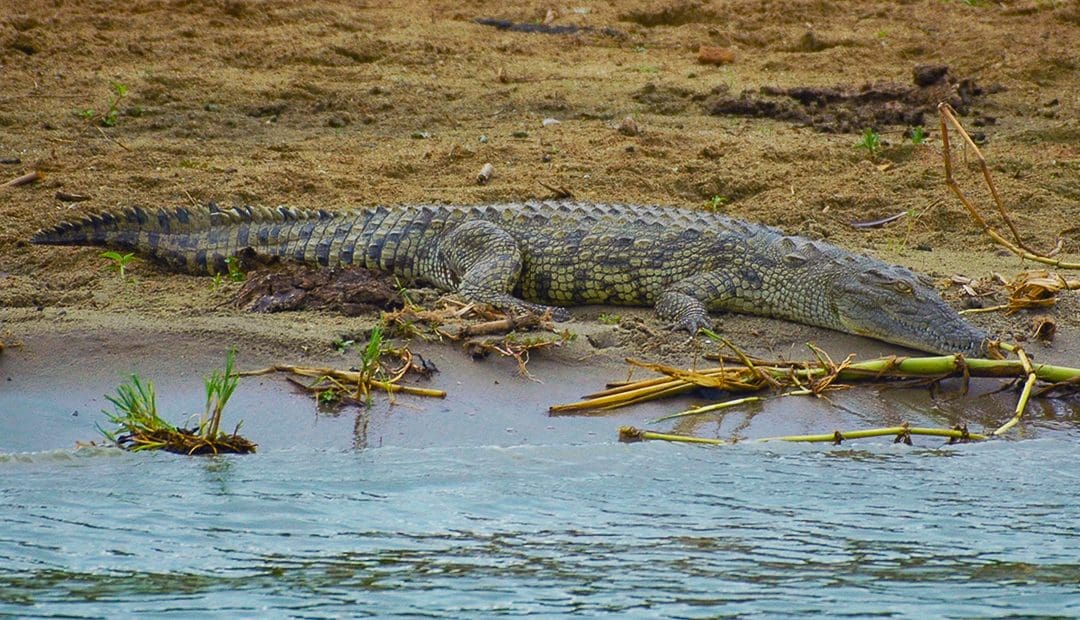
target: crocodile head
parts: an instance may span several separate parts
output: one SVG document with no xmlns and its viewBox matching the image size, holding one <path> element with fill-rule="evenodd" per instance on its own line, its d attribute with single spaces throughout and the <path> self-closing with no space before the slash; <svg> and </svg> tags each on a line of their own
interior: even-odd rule
<svg viewBox="0 0 1080 620">
<path fill-rule="evenodd" d="M 985 355 L 989 334 L 969 324 L 942 299 L 929 278 L 900 267 L 870 259 L 870 263 L 833 281 L 831 303 L 836 318 L 845 331 L 924 351 L 946 354 L 959 353 L 974 357 Z"/>
</svg>

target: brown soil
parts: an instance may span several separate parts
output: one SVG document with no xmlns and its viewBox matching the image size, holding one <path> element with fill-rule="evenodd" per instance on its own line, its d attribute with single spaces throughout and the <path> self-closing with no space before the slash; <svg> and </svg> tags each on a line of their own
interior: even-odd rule
<svg viewBox="0 0 1080 620">
<path fill-rule="evenodd" d="M 936 118 L 925 113 L 929 98 L 915 98 L 930 138 L 921 146 L 902 139 L 915 115 L 849 117 L 832 130 L 861 132 L 871 122 L 885 144 L 877 161 L 857 147 L 855 133 L 821 133 L 809 127 L 838 117 L 824 103 L 856 100 L 868 90 L 896 97 L 874 100 L 887 111 L 931 87 L 966 103 L 964 121 L 978 133 L 1002 195 L 1029 245 L 1049 249 L 1061 235 L 1067 257 L 1080 255 L 1080 94 L 1074 42 L 1080 41 L 1080 4 L 1039 0 L 993 3 L 928 0 L 867 4 L 813 0 L 551 4 L 557 15 L 547 32 L 505 30 L 475 22 L 478 17 L 538 25 L 549 6 L 517 2 L 486 10 L 481 3 L 434 2 L 381 8 L 382 3 L 334 2 L 141 0 L 56 2 L 17 2 L 0 16 L 0 182 L 40 169 L 45 180 L 0 191 L 0 338 L 18 339 L 21 334 L 137 325 L 148 331 L 226 333 L 242 347 L 320 348 L 342 332 L 360 332 L 360 320 L 315 310 L 255 316 L 231 305 L 240 285 L 171 274 L 141 262 L 129 266 L 130 280 L 122 283 L 93 249 L 35 247 L 26 242 L 37 228 L 117 205 L 165 206 L 209 201 L 337 209 L 356 205 L 437 202 L 471 204 L 551 195 L 546 187 L 564 187 L 579 199 L 708 207 L 877 255 L 944 278 L 955 273 L 981 278 L 1030 268 L 991 245 L 944 187 Z M 579 349 L 615 360 L 660 328 L 646 310 L 581 309 L 571 327 L 582 332 Z M 728 318 L 725 332 L 748 348 L 783 351 L 822 332 L 774 321 Z M 719 113 L 717 98 L 746 92 L 745 99 L 782 99 L 806 117 L 756 118 Z M 1052 314 L 1059 325 L 1052 357 L 1076 360 L 1080 306 L 1072 292 Z M 1008 336 L 1028 332 L 1032 316 L 973 316 Z M 974 169 L 957 158 L 963 184 L 981 205 L 992 204 Z M 730 49 L 733 63 L 698 64 L 701 46 Z M 903 212 L 911 215 L 883 228 L 855 229 L 849 225 Z M 111 82 L 128 88 L 111 116 Z M 478 186 L 475 176 L 488 161 L 495 169 L 490 182 Z M 595 320 L 604 312 L 620 314 L 622 328 Z M 82 195 L 89 200 L 64 203 L 57 194 Z"/>
</svg>

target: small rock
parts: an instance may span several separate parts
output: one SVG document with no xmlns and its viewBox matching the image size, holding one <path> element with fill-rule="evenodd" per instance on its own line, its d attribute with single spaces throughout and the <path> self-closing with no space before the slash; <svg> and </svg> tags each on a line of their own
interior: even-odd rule
<svg viewBox="0 0 1080 620">
<path fill-rule="evenodd" d="M 546 127 L 561 124 L 561 121 L 554 118 L 546 118 L 542 120 L 542 125 Z"/>
<path fill-rule="evenodd" d="M 605 349 L 620 345 L 618 330 L 614 329 L 610 329 L 593 334 L 586 335 L 586 338 L 592 347 L 596 349 Z"/>
<path fill-rule="evenodd" d="M 330 117 L 327 121 L 327 125 L 332 128 L 341 128 L 346 126 L 350 124 L 351 120 L 348 116 L 344 115 L 337 115 Z"/>
<path fill-rule="evenodd" d="M 476 177 L 477 184 L 481 185 L 485 185 L 491 180 L 494 170 L 492 163 L 485 163 Z"/>
<path fill-rule="evenodd" d="M 699 46 L 697 61 L 702 64 L 719 65 L 730 64 L 735 61 L 735 52 L 728 48 L 712 46 Z"/>
<path fill-rule="evenodd" d="M 640 133 L 640 129 L 637 123 L 632 116 L 626 116 L 618 126 L 617 131 L 622 134 L 628 136 L 635 136 Z"/>
<path fill-rule="evenodd" d="M 817 36 L 815 32 L 811 30 L 807 30 L 800 38 L 798 42 L 789 49 L 792 51 L 810 53 L 819 52 L 834 46 Z"/>
<path fill-rule="evenodd" d="M 279 116 L 287 110 L 288 104 L 282 101 L 279 101 L 259 106 L 254 106 L 248 109 L 247 115 L 255 118 L 268 117 L 275 117 Z"/>
<path fill-rule="evenodd" d="M 512 137 L 517 138 L 525 138 L 529 137 L 529 133 L 526 131 L 516 131 L 511 134 Z"/>
</svg>

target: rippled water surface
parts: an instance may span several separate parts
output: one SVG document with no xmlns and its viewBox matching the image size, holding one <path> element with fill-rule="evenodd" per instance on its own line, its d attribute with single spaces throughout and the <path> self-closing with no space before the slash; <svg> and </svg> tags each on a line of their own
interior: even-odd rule
<svg viewBox="0 0 1080 620">
<path fill-rule="evenodd" d="M 81 617 L 132 614 L 140 616 L 392 616 L 603 615 L 670 617 L 868 615 L 963 617 L 1027 614 L 1080 615 L 1080 475 L 1075 442 L 1062 437 L 929 449 L 870 442 L 833 448 L 767 444 L 706 448 L 664 444 L 372 449 L 361 451 L 278 450 L 247 457 L 204 459 L 99 450 L 0 457 L 0 615 Z"/>
</svg>

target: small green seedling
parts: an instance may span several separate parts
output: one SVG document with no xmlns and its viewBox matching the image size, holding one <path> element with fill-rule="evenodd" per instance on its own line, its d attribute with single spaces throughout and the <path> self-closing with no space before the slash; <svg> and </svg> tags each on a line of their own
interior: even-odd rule
<svg viewBox="0 0 1080 620">
<path fill-rule="evenodd" d="M 101 119 L 101 124 L 106 127 L 111 127 L 116 126 L 120 112 L 118 105 L 126 96 L 128 92 L 127 86 L 118 82 L 110 82 L 110 89 L 113 95 L 110 101 L 110 105 L 108 109 Z"/>
<path fill-rule="evenodd" d="M 318 392 L 317 398 L 319 406 L 326 407 L 333 407 L 339 404 L 341 400 L 341 395 L 337 389 L 329 388 Z"/>
<path fill-rule="evenodd" d="M 719 211 L 728 203 L 728 197 L 721 195 L 714 195 L 705 203 L 705 208 L 710 211 Z"/>
<path fill-rule="evenodd" d="M 106 267 L 117 272 L 121 280 L 124 280 L 126 276 L 126 266 L 130 263 L 136 260 L 134 253 L 129 253 L 123 254 L 113 251 L 102 252 L 100 256 L 111 261 Z"/>
<path fill-rule="evenodd" d="M 879 134 L 871 128 L 866 128 L 863 133 L 860 141 L 856 143 L 855 147 L 865 149 L 871 158 L 876 158 L 881 149 L 881 142 Z"/>
<path fill-rule="evenodd" d="M 923 127 L 919 126 L 920 127 L 914 127 L 910 129 L 910 137 L 913 145 L 922 145 L 925 141 L 927 136 L 925 131 Z"/>
<path fill-rule="evenodd" d="M 96 120 L 102 127 L 114 127 L 118 122 L 120 114 L 119 104 L 128 95 L 128 88 L 125 84 L 118 82 L 110 82 L 110 89 L 112 94 L 108 108 L 104 114 L 98 115 L 93 108 L 88 108 L 75 111 L 76 115 L 88 122 Z"/>
<path fill-rule="evenodd" d="M 234 282 L 243 282 L 246 278 L 246 274 L 241 270 L 238 257 L 231 256 L 225 258 L 225 263 L 227 267 L 229 279 Z"/>
<path fill-rule="evenodd" d="M 341 354 L 345 354 L 355 343 L 355 341 L 350 339 L 346 339 L 341 336 L 333 341 L 332 346 L 337 352 Z"/>
<path fill-rule="evenodd" d="M 598 320 L 601 324 L 610 325 L 618 325 L 622 319 L 621 315 L 615 314 L 602 313 L 598 316 Z"/>
</svg>

